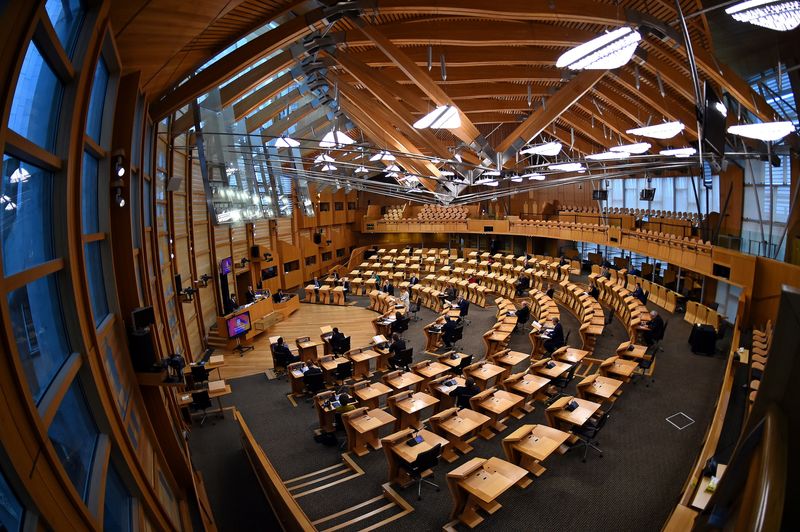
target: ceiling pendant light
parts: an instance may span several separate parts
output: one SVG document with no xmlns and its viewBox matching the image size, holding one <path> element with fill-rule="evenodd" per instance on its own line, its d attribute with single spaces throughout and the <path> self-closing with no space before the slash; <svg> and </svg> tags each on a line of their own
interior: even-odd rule
<svg viewBox="0 0 800 532">
<path fill-rule="evenodd" d="M 499 186 L 499 182 L 496 179 L 486 178 L 475 180 L 474 185 L 480 185 L 496 187 Z"/>
<path fill-rule="evenodd" d="M 331 131 L 327 133 L 319 143 L 320 147 L 325 148 L 331 148 L 337 146 L 346 145 L 350 145 L 356 142 L 344 133 L 340 131 L 331 130 Z"/>
<path fill-rule="evenodd" d="M 369 171 L 366 167 L 362 166 L 360 166 L 355 169 L 355 173 L 359 174 L 364 173 L 368 173 Z"/>
<path fill-rule="evenodd" d="M 548 166 L 548 168 L 553 171 L 570 172 L 581 172 L 586 170 L 582 163 L 559 163 Z"/>
<path fill-rule="evenodd" d="M 396 172 L 390 172 L 386 174 L 386 177 L 394 178 L 398 178 L 399 176 L 400 175 Z"/>
<path fill-rule="evenodd" d="M 606 70 L 618 68 L 628 63 L 641 39 L 641 34 L 633 28 L 625 26 L 599 36 L 562 54 L 556 62 L 557 68 L 568 68 L 572 70 L 578 70 L 591 69 Z"/>
<path fill-rule="evenodd" d="M 296 140 L 286 136 L 282 136 L 275 140 L 274 146 L 278 148 L 291 148 L 298 147 L 300 143 Z"/>
<path fill-rule="evenodd" d="M 652 147 L 650 143 L 643 142 L 639 143 L 615 146 L 610 148 L 610 151 L 615 152 L 626 152 L 629 154 L 642 154 L 649 150 Z"/>
<path fill-rule="evenodd" d="M 392 164 L 386 167 L 386 171 L 391 172 L 398 172 L 401 170 L 400 167 L 395 164 Z"/>
<path fill-rule="evenodd" d="M 440 173 L 440 175 L 446 177 L 453 176 L 455 175 L 454 172 L 447 170 L 441 170 Z"/>
<path fill-rule="evenodd" d="M 523 176 L 519 175 L 514 175 L 510 177 L 510 181 L 519 183 L 523 181 Z"/>
<path fill-rule="evenodd" d="M 669 149 L 661 150 L 659 153 L 664 156 L 683 157 L 688 157 L 692 156 L 696 154 L 696 149 L 692 147 L 684 147 L 686 148 Z"/>
<path fill-rule="evenodd" d="M 485 176 L 500 176 L 501 174 L 502 173 L 498 170 L 486 170 L 488 171 L 484 171 L 483 174 Z"/>
<path fill-rule="evenodd" d="M 331 172 L 337 170 L 337 167 L 332 164 L 325 164 L 321 169 L 322 171 L 327 172 Z"/>
<path fill-rule="evenodd" d="M 540 181 L 547 179 L 545 175 L 537 172 L 529 172 L 531 173 L 526 173 L 521 176 L 521 177 L 526 178 L 529 180 L 533 180 Z"/>
<path fill-rule="evenodd" d="M 9 178 L 9 183 L 23 183 L 28 181 L 31 176 L 28 170 L 20 166 L 13 171 Z"/>
<path fill-rule="evenodd" d="M 432 128 L 435 129 L 454 129 L 460 127 L 461 123 L 458 107 L 451 105 L 438 106 L 438 107 L 414 123 L 413 128 L 418 129 Z"/>
<path fill-rule="evenodd" d="M 326 154 L 320 154 L 314 159 L 314 163 L 316 164 L 325 163 L 330 163 L 335 162 L 335 159 L 330 156 Z"/>
<path fill-rule="evenodd" d="M 369 161 L 392 161 L 396 159 L 394 155 L 384 150 L 382 150 L 370 157 Z"/>
<path fill-rule="evenodd" d="M 642 127 L 630 129 L 626 131 L 627 134 L 647 137 L 659 139 L 668 139 L 675 136 L 685 129 L 685 125 L 679 121 L 674 121 Z"/>
<path fill-rule="evenodd" d="M 623 151 L 607 151 L 605 152 L 588 155 L 585 158 L 588 160 L 596 161 L 617 160 L 621 160 L 626 159 L 630 157 L 630 153 Z"/>
<path fill-rule="evenodd" d="M 748 0 L 729 7 L 724 11 L 738 21 L 746 22 L 769 29 L 780 31 L 788 31 L 792 30 L 800 25 L 800 1 L 794 0 L 789 1 L 783 0 Z"/>
<path fill-rule="evenodd" d="M 562 148 L 562 143 L 555 141 L 546 143 L 523 149 L 518 153 L 528 155 L 554 156 L 561 152 Z"/>
<path fill-rule="evenodd" d="M 780 122 L 769 122 L 753 124 L 744 124 L 731 126 L 727 129 L 728 133 L 766 142 L 773 142 L 781 139 L 795 131 L 794 125 L 788 121 Z"/>
</svg>

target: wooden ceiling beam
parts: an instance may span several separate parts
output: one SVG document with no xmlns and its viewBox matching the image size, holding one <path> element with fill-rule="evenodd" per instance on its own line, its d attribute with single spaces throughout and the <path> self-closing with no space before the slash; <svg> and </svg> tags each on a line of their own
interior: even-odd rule
<svg viewBox="0 0 800 532">
<path fill-rule="evenodd" d="M 478 48 L 469 48 L 457 46 L 434 46 L 432 56 L 432 68 L 440 69 L 440 57 L 444 55 L 447 68 L 478 67 L 504 65 L 553 65 L 560 54 L 560 51 L 538 47 L 520 47 L 489 46 Z M 372 49 L 360 52 L 348 51 L 350 55 L 361 62 L 377 68 L 394 67 L 394 63 L 378 50 Z M 403 50 L 418 66 L 427 68 L 427 47 L 411 47 Z"/>
<path fill-rule="evenodd" d="M 236 120 L 240 120 L 252 112 L 257 108 L 289 86 L 296 81 L 289 73 L 285 73 L 237 102 L 233 106 L 234 116 Z"/>
<path fill-rule="evenodd" d="M 320 115 L 319 111 L 326 112 L 325 106 L 314 107 L 310 102 L 302 106 L 299 107 L 282 119 L 277 120 L 266 129 L 262 129 L 260 134 L 264 137 L 266 142 L 273 138 L 281 136 L 290 128 L 308 116 L 313 114 L 312 120 L 318 119 Z"/>
<path fill-rule="evenodd" d="M 505 82 L 557 83 L 562 81 L 562 72 L 552 67 L 522 66 L 497 66 L 456 68 L 447 70 L 447 80 L 442 80 L 440 76 L 440 69 L 435 69 L 430 73 L 413 63 L 415 67 L 420 69 L 430 79 L 438 85 L 448 85 Z M 393 69 L 383 69 L 383 75 L 395 82 L 401 84 L 418 84 L 404 76 L 403 72 Z"/>
<path fill-rule="evenodd" d="M 561 87 L 558 91 L 547 99 L 545 106 L 540 107 L 503 140 L 497 148 L 498 153 L 503 153 L 505 160 L 513 158 L 514 152 L 542 131 L 564 111 L 577 101 L 587 92 L 605 75 L 606 71 L 589 70 L 581 72 L 574 78 Z"/>
<path fill-rule="evenodd" d="M 298 89 L 293 89 L 285 96 L 275 100 L 245 120 L 246 132 L 252 132 L 262 127 L 268 122 L 276 118 L 281 112 L 294 103 L 299 101 L 298 107 L 302 106 L 311 102 L 313 95 L 309 94 L 303 96 Z"/>
<path fill-rule="evenodd" d="M 279 53 L 270 59 L 246 72 L 220 89 L 220 94 L 221 104 L 223 108 L 231 105 L 254 87 L 292 65 L 296 61 L 292 54 L 288 50 Z"/>
<path fill-rule="evenodd" d="M 179 86 L 152 102 L 149 109 L 152 119 L 158 120 L 180 108 L 191 100 L 219 86 L 231 77 L 241 72 L 254 63 L 280 49 L 284 48 L 315 31 L 316 25 L 325 20 L 325 12 L 321 7 L 301 16 L 295 17 L 251 40 L 207 67 Z"/>
<path fill-rule="evenodd" d="M 504 82 L 497 83 L 486 83 L 464 84 L 453 85 L 447 87 L 447 93 L 452 100 L 470 100 L 474 98 L 493 98 L 506 97 L 527 98 L 527 85 Z M 531 84 L 531 96 L 538 99 L 542 96 L 547 96 L 552 92 L 552 88 Z"/>
</svg>

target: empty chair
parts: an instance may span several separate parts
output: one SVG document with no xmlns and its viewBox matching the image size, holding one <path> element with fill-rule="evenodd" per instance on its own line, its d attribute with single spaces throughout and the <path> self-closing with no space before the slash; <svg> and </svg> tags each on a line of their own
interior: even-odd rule
<svg viewBox="0 0 800 532">
<path fill-rule="evenodd" d="M 346 361 L 338 364 L 336 368 L 334 373 L 334 377 L 337 383 L 342 383 L 353 376 L 353 365 L 352 361 Z"/>
<path fill-rule="evenodd" d="M 392 323 L 391 328 L 392 332 L 402 333 L 408 330 L 409 323 L 410 319 L 409 317 L 403 317 L 399 319 Z"/>
<path fill-rule="evenodd" d="M 452 370 L 457 374 L 462 374 L 464 369 L 465 368 L 472 364 L 473 356 L 471 354 L 466 356 L 461 359 L 459 365 Z"/>
<path fill-rule="evenodd" d="M 315 374 L 304 374 L 303 379 L 305 390 L 308 395 L 312 396 L 321 391 L 325 389 L 324 374 L 320 372 Z"/>
<path fill-rule="evenodd" d="M 430 449 L 419 454 L 415 460 L 411 463 L 403 461 L 400 462 L 400 467 L 406 471 L 417 485 L 417 499 L 421 501 L 421 489 L 423 482 L 435 487 L 437 492 L 440 491 L 439 486 L 425 477 L 428 476 L 433 477 L 433 468 L 438 465 L 439 458 L 441 455 L 441 444 L 438 444 Z M 426 475 L 429 471 L 431 475 Z"/>
<path fill-rule="evenodd" d="M 598 419 L 591 418 L 582 426 L 573 428 L 571 431 L 581 441 L 570 449 L 581 448 L 581 446 L 584 450 L 582 461 L 586 462 L 588 451 L 590 447 L 598 452 L 602 458 L 603 453 L 596 438 L 609 419 L 614 402 Z"/>
<path fill-rule="evenodd" d="M 417 315 L 421 308 L 421 304 L 418 298 L 417 300 L 411 302 L 410 305 L 409 310 L 412 316 L 411 318 L 415 321 L 417 321 L 421 319 Z"/>
<path fill-rule="evenodd" d="M 190 409 L 196 412 L 201 410 L 203 414 L 200 424 L 202 426 L 207 416 L 207 409 L 212 408 L 212 403 L 208 391 L 200 391 L 192 394 L 192 401 L 190 405 Z"/>
<path fill-rule="evenodd" d="M 463 323 L 453 329 L 452 333 L 446 332 L 443 336 L 443 340 L 447 348 L 456 347 L 456 343 L 463 338 Z"/>
<path fill-rule="evenodd" d="M 209 372 L 204 366 L 200 365 L 191 366 L 191 375 L 193 380 L 196 385 L 209 381 Z"/>
<path fill-rule="evenodd" d="M 559 390 L 558 395 L 562 395 L 566 387 L 570 384 L 574 377 L 575 372 L 578 364 L 572 364 L 569 370 L 564 374 L 557 378 L 552 380 L 551 384 Z"/>
<path fill-rule="evenodd" d="M 460 312 L 460 316 L 463 321 L 467 325 L 471 323 L 471 322 L 467 317 L 469 313 L 470 304 L 469 300 L 465 299 L 464 302 L 464 306 Z"/>
<path fill-rule="evenodd" d="M 634 383 L 636 378 L 646 376 L 647 372 L 650 371 L 651 383 L 655 382 L 653 375 L 656 357 L 659 350 L 658 347 L 654 347 L 650 356 L 641 359 L 635 371 L 634 377 L 632 380 Z M 645 387 L 649 386 L 648 382 Z"/>
</svg>

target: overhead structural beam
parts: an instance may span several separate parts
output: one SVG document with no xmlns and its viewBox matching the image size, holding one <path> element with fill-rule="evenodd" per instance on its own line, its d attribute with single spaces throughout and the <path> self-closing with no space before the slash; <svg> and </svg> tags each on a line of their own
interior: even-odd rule
<svg viewBox="0 0 800 532">
<path fill-rule="evenodd" d="M 496 151 L 502 155 L 502 160 L 507 161 L 514 158 L 515 154 L 532 138 L 540 133 L 563 112 L 583 96 L 587 92 L 605 75 L 606 71 L 600 70 L 587 70 L 581 72 L 574 78 L 561 87 L 558 91 L 547 99 L 544 107 L 540 107 L 526 120 L 501 142 Z"/>
<path fill-rule="evenodd" d="M 150 107 L 150 115 L 154 120 L 158 120 L 180 108 L 191 100 L 222 84 L 226 80 L 242 71 L 262 58 L 268 56 L 277 50 L 286 47 L 316 30 L 316 26 L 331 13 L 327 10 L 319 8 L 304 15 L 293 18 L 253 39 L 207 67 L 185 82 L 152 103 Z"/>
<path fill-rule="evenodd" d="M 220 89 L 221 107 L 228 107 L 254 87 L 260 83 L 292 65 L 297 60 L 290 51 L 286 50 L 279 53 L 273 57 L 243 74 Z"/>
<path fill-rule="evenodd" d="M 489 46 L 476 48 L 472 47 L 449 46 L 435 45 L 431 65 L 436 68 L 440 68 L 440 56 L 445 55 L 447 68 L 475 67 L 505 65 L 553 65 L 561 53 L 557 50 L 528 46 L 511 47 Z M 354 58 L 372 67 L 395 67 L 394 63 L 378 50 L 370 49 L 359 52 L 349 52 Z M 419 67 L 427 67 L 427 47 L 415 47 L 403 50 Z"/>
<path fill-rule="evenodd" d="M 433 82 L 429 75 L 379 31 L 376 27 L 366 23 L 360 19 L 354 19 L 360 30 L 368 39 L 372 43 L 396 64 L 398 68 L 424 92 L 436 105 L 455 105 L 443 89 Z M 464 113 L 460 112 L 461 126 L 450 131 L 481 157 L 490 161 L 494 159 L 494 152 L 477 128 Z"/>
<path fill-rule="evenodd" d="M 255 131 L 262 127 L 271 120 L 275 119 L 281 112 L 294 103 L 298 101 L 298 108 L 311 102 L 314 98 L 313 94 L 307 93 L 304 97 L 298 89 L 290 90 L 286 96 L 274 101 L 245 120 L 245 128 L 248 133 Z"/>
<path fill-rule="evenodd" d="M 250 94 L 240 100 L 233 105 L 234 116 L 236 120 L 240 120 L 251 113 L 260 106 L 289 86 L 295 81 L 289 73 L 285 73 L 267 84 Z"/>
<path fill-rule="evenodd" d="M 524 66 L 519 65 L 451 68 L 447 61 L 448 71 L 446 80 L 432 79 L 438 85 L 448 85 L 482 83 L 511 82 L 552 83 L 562 81 L 562 72 L 551 66 Z M 388 78 L 400 84 L 417 84 L 412 80 L 407 79 L 402 73 L 395 69 L 386 69 L 383 74 Z M 430 77 L 426 70 L 414 63 L 419 68 Z M 439 72 L 438 67 L 435 72 Z"/>
</svg>

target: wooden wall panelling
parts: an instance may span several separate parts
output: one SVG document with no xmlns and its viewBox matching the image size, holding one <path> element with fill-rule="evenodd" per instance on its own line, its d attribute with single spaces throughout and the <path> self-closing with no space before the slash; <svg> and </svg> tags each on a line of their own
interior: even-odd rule
<svg viewBox="0 0 800 532">
<path fill-rule="evenodd" d="M 733 161 L 730 161 L 726 171 L 720 172 L 719 179 L 720 188 L 719 191 L 720 210 L 726 208 L 720 225 L 720 234 L 734 235 L 738 236 L 741 235 L 741 231 L 743 212 L 744 190 L 744 169 Z M 716 233 L 717 227 L 710 228 Z"/>
</svg>

